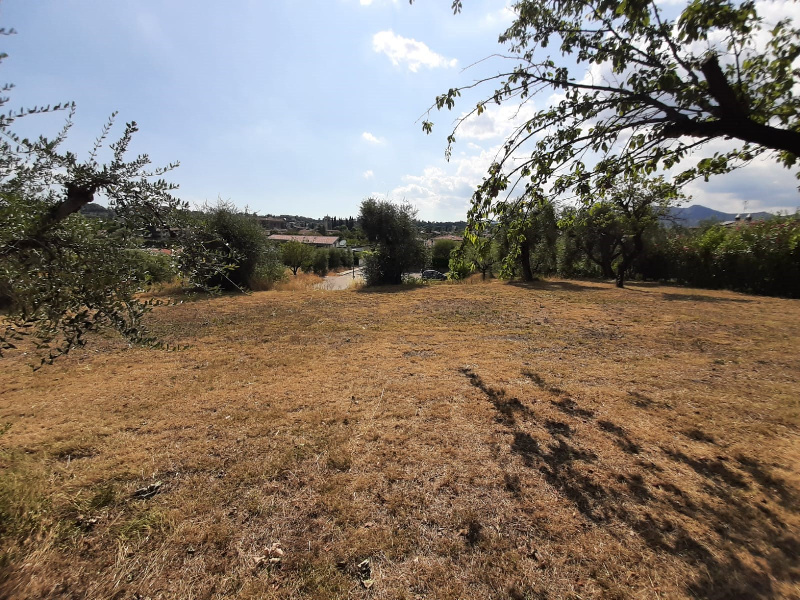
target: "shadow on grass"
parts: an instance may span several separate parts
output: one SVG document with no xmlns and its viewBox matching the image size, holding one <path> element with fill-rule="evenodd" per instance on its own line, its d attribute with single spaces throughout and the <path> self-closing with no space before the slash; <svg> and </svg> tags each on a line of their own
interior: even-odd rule
<svg viewBox="0 0 800 600">
<path fill-rule="evenodd" d="M 356 290 L 356 293 L 365 294 L 391 294 L 407 292 L 427 287 L 427 284 L 421 283 L 402 283 L 404 284 L 368 286 L 364 285 Z"/>
<path fill-rule="evenodd" d="M 663 284 L 657 281 L 651 281 L 629 280 L 625 280 L 625 286 L 628 287 L 629 286 L 635 288 L 648 288 L 648 289 L 661 287 Z"/>
<path fill-rule="evenodd" d="M 594 292 L 601 291 L 605 288 L 597 288 L 599 287 L 584 284 L 578 281 L 557 281 L 539 280 L 530 282 L 515 280 L 508 282 L 508 285 L 522 289 L 552 291 L 579 292 Z"/>
<path fill-rule="evenodd" d="M 536 471 L 586 519 L 612 533 L 616 528 L 631 531 L 652 551 L 680 559 L 695 576 L 686 578 L 685 591 L 690 596 L 708 598 L 770 598 L 779 593 L 776 582 L 795 586 L 800 580 L 800 538 L 784 520 L 786 514 L 798 515 L 800 503 L 796 490 L 753 458 L 740 455 L 733 457 L 718 455 L 713 458 L 692 456 L 693 452 L 662 447 L 634 440 L 629 430 L 606 419 L 595 419 L 594 412 L 580 407 L 574 399 L 565 397 L 543 404 L 540 416 L 517 399 L 510 406 L 504 390 L 491 387 L 472 369 L 460 369 L 472 385 L 485 395 L 501 416 L 497 419 L 513 437 L 508 451 L 519 457 L 525 467 Z M 687 436 L 701 449 L 703 444 L 707 449 L 709 436 L 691 430 Z M 544 390 L 554 392 L 541 377 L 527 371 L 523 374 Z M 636 456 L 645 450 L 663 464 L 671 461 L 670 469 Z M 514 496 L 520 496 L 522 484 L 518 478 L 505 486 Z M 612 442 L 613 446 L 597 443 L 598 435 L 579 435 L 588 428 Z M 548 418 L 554 408 L 575 425 Z M 507 416 L 524 410 L 528 419 L 523 423 Z M 785 511 L 782 519 L 776 504 Z"/>
<path fill-rule="evenodd" d="M 710 296 L 695 294 L 663 293 L 662 298 L 668 301 L 688 301 L 714 303 L 750 303 L 754 301 L 752 300 L 741 298 L 734 298 Z"/>
<path fill-rule="evenodd" d="M 250 292 L 244 292 L 237 290 L 225 290 L 209 291 L 198 288 L 188 288 L 176 285 L 155 285 L 150 288 L 140 293 L 138 297 L 143 300 L 152 299 L 165 301 L 184 302 L 196 302 L 206 300 L 211 300 L 228 297 L 240 297 Z"/>
<path fill-rule="evenodd" d="M 516 424 L 515 412 L 525 416 L 529 416 L 532 412 L 526 407 L 516 398 L 510 398 L 506 397 L 505 390 L 491 387 L 487 385 L 478 375 L 468 368 L 463 368 L 459 371 L 468 378 L 473 386 L 478 388 L 486 395 L 497 411 L 498 415 L 495 420 L 499 423 L 509 426 Z"/>
</svg>

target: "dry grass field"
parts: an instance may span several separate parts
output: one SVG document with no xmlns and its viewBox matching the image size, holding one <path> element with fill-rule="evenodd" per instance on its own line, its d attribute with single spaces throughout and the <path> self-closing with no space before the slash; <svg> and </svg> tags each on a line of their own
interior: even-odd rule
<svg viewBox="0 0 800 600">
<path fill-rule="evenodd" d="M 195 301 L 157 309 L 149 321 L 164 339 L 189 348 L 172 352 L 126 347 L 114 338 L 99 338 L 52 366 L 32 373 L 25 356 L 4 360 L 0 380 L 0 598 L 214 598 L 720 598 L 800 598 L 800 302 L 635 283 L 623 291 L 601 283 L 547 281 L 525 286 L 499 282 L 347 291 L 289 290 Z"/>
</svg>

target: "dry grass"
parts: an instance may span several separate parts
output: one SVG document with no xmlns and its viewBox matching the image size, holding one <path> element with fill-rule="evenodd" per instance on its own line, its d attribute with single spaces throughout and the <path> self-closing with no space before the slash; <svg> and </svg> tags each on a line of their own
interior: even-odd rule
<svg viewBox="0 0 800 600">
<path fill-rule="evenodd" d="M 186 351 L 166 352 L 126 348 L 113 339 L 99 339 L 51 367 L 32 374 L 22 357 L 5 363 L 0 382 L 0 472 L 0 598 L 48 598 L 750 598 L 800 598 L 800 489 L 798 429 L 800 422 L 800 302 L 639 284 L 622 291 L 601 284 L 556 281 L 517 286 L 494 281 L 483 285 L 443 285 L 335 292 L 307 289 L 204 300 L 156 309 L 152 327 Z M 149 499 L 133 498 L 136 489 L 162 482 Z"/>
<path fill-rule="evenodd" d="M 293 275 L 288 269 L 286 278 L 282 281 L 275 283 L 274 289 L 278 291 L 304 291 L 311 290 L 323 282 L 323 278 L 315 274 L 298 271 L 297 275 Z"/>
</svg>

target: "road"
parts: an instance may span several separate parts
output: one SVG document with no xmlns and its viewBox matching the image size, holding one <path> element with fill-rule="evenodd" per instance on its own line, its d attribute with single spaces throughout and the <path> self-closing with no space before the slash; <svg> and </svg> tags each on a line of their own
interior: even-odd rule
<svg viewBox="0 0 800 600">
<path fill-rule="evenodd" d="M 323 282 L 317 285 L 318 289 L 333 290 L 344 290 L 349 288 L 355 280 L 356 281 L 363 280 L 363 276 L 360 268 L 356 268 L 355 271 L 351 270 L 343 271 L 336 275 L 325 277 Z"/>
</svg>

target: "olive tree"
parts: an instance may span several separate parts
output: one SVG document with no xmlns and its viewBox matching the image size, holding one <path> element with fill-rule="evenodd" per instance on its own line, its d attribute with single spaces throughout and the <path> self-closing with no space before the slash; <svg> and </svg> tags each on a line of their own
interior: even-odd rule
<svg viewBox="0 0 800 600">
<path fill-rule="evenodd" d="M 404 273 L 410 270 L 423 267 L 425 260 L 425 247 L 419 236 L 415 221 L 416 211 L 408 204 L 397 205 L 391 202 L 370 198 L 362 202 L 359 219 L 362 228 L 367 238 L 375 247 L 374 251 L 366 255 L 365 277 L 368 285 L 387 284 L 400 284 Z"/>
<path fill-rule="evenodd" d="M 293 274 L 296 276 L 299 269 L 307 265 L 310 265 L 313 257 L 313 247 L 296 241 L 289 241 L 282 244 L 280 251 L 283 263 L 291 269 Z"/>
<path fill-rule="evenodd" d="M 644 234 L 657 228 L 660 220 L 668 215 L 670 205 L 678 198 L 678 193 L 674 186 L 665 182 L 663 178 L 645 180 L 637 178 L 631 178 L 615 185 L 604 200 L 583 205 L 578 208 L 566 211 L 562 218 L 562 226 L 588 258 L 600 267 L 604 277 L 615 279 L 617 287 L 623 287 L 626 274 L 634 262 L 644 252 Z"/>
<path fill-rule="evenodd" d="M 140 319 L 154 304 L 134 297 L 142 285 L 133 275 L 132 255 L 126 252 L 138 232 L 149 226 L 172 231 L 179 228 L 182 203 L 171 194 L 175 186 L 160 177 L 175 165 L 151 170 L 146 154 L 127 161 L 125 155 L 136 128 L 136 123 L 129 123 L 118 141 L 110 145 L 111 157 L 107 164 L 100 164 L 97 155 L 112 125 L 108 123 L 86 161 L 81 161 L 71 152 L 58 152 L 68 127 L 53 140 L 42 138 L 33 141 L 19 138 L 9 130 L 10 119 L 2 118 L 0 125 L 4 138 L 0 145 L 0 280 L 8 312 L 0 330 L 0 353 L 14 349 L 22 339 L 31 340 L 43 350 L 42 362 L 47 362 L 83 343 L 85 333 L 110 326 L 135 343 L 155 342 L 145 332 Z M 110 233 L 102 222 L 89 222 L 78 210 L 102 195 L 114 211 L 116 231 Z"/>
<path fill-rule="evenodd" d="M 463 257 L 472 268 L 481 273 L 482 280 L 487 280 L 487 275 L 491 277 L 494 267 L 501 261 L 499 247 L 496 241 L 490 237 L 479 236 L 468 240 L 461 247 Z"/>
<path fill-rule="evenodd" d="M 108 121 L 85 160 L 62 148 L 71 124 L 75 105 L 69 104 L 0 113 L 0 303 L 5 311 L 0 326 L 0 357 L 22 344 L 34 344 L 43 365 L 86 341 L 86 333 L 104 328 L 115 329 L 131 342 L 157 344 L 142 325 L 142 318 L 155 304 L 136 297 L 143 284 L 138 253 L 132 251 L 141 232 L 151 227 L 185 239 L 178 243 L 190 248 L 195 238 L 185 219 L 186 205 L 173 195 L 176 186 L 163 178 L 177 163 L 153 169 L 147 154 L 128 159 L 127 152 L 137 128 L 135 121 L 127 124 L 119 140 L 107 145 L 115 114 Z M 15 120 L 59 109 L 68 112 L 66 126 L 53 138 L 24 139 L 13 132 Z M 115 217 L 110 223 L 84 218 L 79 210 L 98 198 L 104 199 Z M 224 267 L 209 253 L 185 271 L 190 276 Z M 0 107 L 7 105 L 9 98 L 2 97 Z M 107 150 L 106 163 L 99 157 Z"/>
<path fill-rule="evenodd" d="M 231 202 L 219 200 L 215 205 L 204 205 L 201 218 L 198 224 L 205 237 L 207 248 L 216 252 L 223 260 L 228 267 L 223 270 L 218 270 L 205 280 L 205 286 L 238 291 L 268 287 L 277 280 L 282 278 L 284 270 L 278 248 L 269 240 L 263 228 L 250 215 L 241 213 L 237 209 Z"/>
<path fill-rule="evenodd" d="M 558 230 L 555 205 L 541 194 L 536 197 L 513 202 L 503 207 L 502 216 L 498 223 L 496 234 L 500 239 L 503 257 L 503 275 L 511 277 L 520 272 L 524 281 L 533 281 L 536 273 L 544 274 L 555 269 L 555 247 L 558 235 Z"/>
</svg>

